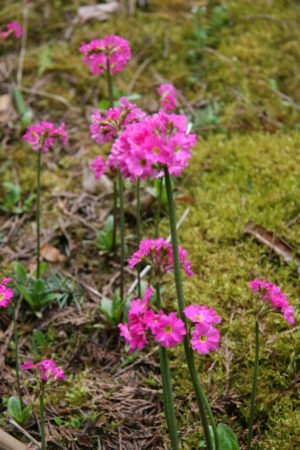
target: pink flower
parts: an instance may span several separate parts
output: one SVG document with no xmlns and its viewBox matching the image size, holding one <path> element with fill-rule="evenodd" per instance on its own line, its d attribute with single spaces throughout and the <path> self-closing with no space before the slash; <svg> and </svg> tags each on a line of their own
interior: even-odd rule
<svg viewBox="0 0 300 450">
<path fill-rule="evenodd" d="M 124 338 L 126 343 L 129 344 L 129 353 L 131 353 L 137 349 L 142 350 L 147 343 L 148 345 L 147 332 L 148 325 L 145 319 L 145 315 L 148 310 L 149 300 L 153 293 L 151 288 L 147 287 L 143 299 L 132 300 L 130 308 L 128 315 L 128 324 L 124 324 L 120 323 L 118 326 L 120 330 L 120 335 Z"/>
<path fill-rule="evenodd" d="M 7 308 L 9 305 L 14 295 L 13 291 L 8 287 L 6 287 L 6 284 L 10 282 L 12 280 L 8 277 L 6 278 L 0 282 L 0 308 Z"/>
<path fill-rule="evenodd" d="M 129 102 L 125 97 L 120 97 L 120 105 L 107 110 L 103 118 L 99 110 L 93 113 L 93 120 L 90 126 L 91 137 L 96 141 L 97 144 L 101 145 L 105 142 L 112 141 L 117 136 L 118 132 L 125 128 L 128 124 L 142 120 L 146 114 L 134 104 Z"/>
<path fill-rule="evenodd" d="M 32 149 L 37 151 L 40 147 L 43 153 L 49 152 L 50 147 L 51 149 L 59 137 L 61 139 L 62 145 L 66 145 L 68 138 L 67 132 L 65 130 L 65 124 L 61 123 L 60 127 L 56 128 L 52 122 L 43 121 L 42 122 L 32 126 L 27 126 L 27 130 L 23 137 L 28 143 L 32 144 Z"/>
<path fill-rule="evenodd" d="M 94 172 L 95 178 L 98 179 L 101 177 L 106 170 L 106 166 L 101 156 L 99 154 L 93 161 L 90 165 L 89 168 L 93 170 Z"/>
<path fill-rule="evenodd" d="M 176 91 L 175 87 L 171 84 L 161 84 L 158 89 L 158 93 L 161 97 L 162 107 L 165 111 L 170 111 L 176 108 Z"/>
<path fill-rule="evenodd" d="M 21 370 L 25 371 L 26 370 L 32 370 L 34 366 L 34 363 L 31 361 L 26 361 L 26 362 L 20 365 Z"/>
<path fill-rule="evenodd" d="M 156 275 L 162 276 L 165 272 L 169 272 L 173 270 L 173 260 L 172 245 L 167 241 L 160 237 L 154 240 L 148 239 L 141 240 L 139 248 L 131 257 L 128 261 L 130 268 L 133 268 L 143 260 L 147 259 L 147 260 L 151 265 Z M 192 276 L 194 274 L 191 270 L 191 264 L 189 260 L 186 260 L 187 251 L 179 246 L 179 257 L 183 268 L 188 276 Z"/>
<path fill-rule="evenodd" d="M 1 31 L 0 29 L 0 36 L 2 36 L 5 40 L 9 38 L 9 37 L 13 35 L 16 38 L 20 38 L 22 35 L 22 28 L 20 24 L 16 21 L 12 21 L 12 22 L 6 24 L 6 31 Z"/>
<path fill-rule="evenodd" d="M 62 369 L 59 367 L 57 367 L 55 361 L 51 359 L 47 360 L 47 359 L 35 364 L 34 365 L 32 361 L 28 361 L 23 364 L 19 365 L 22 370 L 32 370 L 34 369 L 38 371 L 40 376 L 40 379 L 45 382 L 49 380 L 64 380 L 65 376 Z"/>
<path fill-rule="evenodd" d="M 293 308 L 288 302 L 285 295 L 278 286 L 265 280 L 261 282 L 257 277 L 254 280 L 250 282 L 249 287 L 252 291 L 257 293 L 263 301 L 268 303 L 274 309 L 279 309 L 283 316 L 287 321 L 288 323 L 293 324 L 294 322 L 293 312 Z"/>
<path fill-rule="evenodd" d="M 219 345 L 220 338 L 220 334 L 218 330 L 211 325 L 207 323 L 196 323 L 195 328 L 191 333 L 192 336 L 191 341 L 191 345 L 192 349 L 197 351 L 200 354 L 207 354 L 211 351 L 214 351 Z"/>
<path fill-rule="evenodd" d="M 135 181 L 137 177 L 144 179 L 148 177 L 159 177 L 163 176 L 163 169 L 166 165 L 170 173 L 177 176 L 181 175 L 183 169 L 188 165 L 188 161 L 191 156 L 191 149 L 196 141 L 196 134 L 187 134 L 187 120 L 186 116 L 173 114 L 168 114 L 161 110 L 159 113 L 148 117 L 137 123 L 133 123 L 127 126 L 113 145 L 111 153 L 107 163 L 114 168 L 119 168 L 125 178 L 130 178 L 131 181 Z"/>
<path fill-rule="evenodd" d="M 195 305 L 191 305 L 187 307 L 184 309 L 184 313 L 188 319 L 195 323 L 204 323 L 208 324 L 217 323 L 221 323 L 221 317 L 217 315 L 215 310 L 212 307 L 208 309 L 207 305 L 205 305 L 201 306 L 197 304 Z"/>
<path fill-rule="evenodd" d="M 84 63 L 89 64 L 92 74 L 100 74 L 107 70 L 109 64 L 110 72 L 114 74 L 122 70 L 131 57 L 131 53 L 128 41 L 121 37 L 112 34 L 109 36 L 106 35 L 102 40 L 95 39 L 87 43 L 82 43 L 80 50 L 84 55 Z"/>
<path fill-rule="evenodd" d="M 183 341 L 183 338 L 186 333 L 184 322 L 180 319 L 177 318 L 177 314 L 175 312 L 171 312 L 169 315 L 163 314 L 159 316 L 157 323 L 153 329 L 153 333 L 155 341 L 159 342 L 163 347 L 172 347 Z"/>
</svg>

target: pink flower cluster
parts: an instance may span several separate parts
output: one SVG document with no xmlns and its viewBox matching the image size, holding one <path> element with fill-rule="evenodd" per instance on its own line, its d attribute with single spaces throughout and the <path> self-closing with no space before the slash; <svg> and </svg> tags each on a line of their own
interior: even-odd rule
<svg viewBox="0 0 300 450">
<path fill-rule="evenodd" d="M 100 155 L 98 155 L 92 162 L 88 167 L 94 171 L 95 178 L 98 179 L 101 177 L 106 170 L 106 166 L 105 163 Z"/>
<path fill-rule="evenodd" d="M 12 298 L 13 298 L 14 294 L 11 288 L 5 286 L 11 281 L 11 278 L 8 277 L 6 278 L 0 282 L 0 308 L 7 308 L 10 303 Z"/>
<path fill-rule="evenodd" d="M 23 364 L 20 365 L 20 367 L 23 371 L 28 370 L 34 370 L 34 369 L 38 371 L 40 375 L 40 379 L 45 382 L 49 380 L 64 380 L 65 376 L 62 369 L 59 367 L 57 367 L 55 361 L 51 359 L 47 360 L 47 359 L 35 364 L 31 361 L 27 361 Z"/>
<path fill-rule="evenodd" d="M 35 150 L 41 149 L 43 153 L 47 153 L 53 146 L 59 137 L 61 139 L 62 145 L 66 145 L 68 138 L 64 123 L 61 123 L 60 127 L 56 128 L 53 123 L 45 121 L 41 121 L 43 122 L 27 127 L 27 132 L 23 136 L 26 141 L 32 145 L 32 149 Z"/>
<path fill-rule="evenodd" d="M 152 267 L 157 276 L 162 276 L 165 272 L 169 272 L 173 270 L 173 259 L 172 244 L 160 237 L 154 240 L 145 239 L 140 242 L 139 249 L 127 260 L 131 269 L 133 268 L 143 260 L 147 260 Z M 187 255 L 187 249 L 182 249 L 179 245 L 179 257 L 183 268 L 187 275 L 192 277 L 191 262 L 186 259 Z"/>
<path fill-rule="evenodd" d="M 191 305 L 185 308 L 184 312 L 187 318 L 193 322 L 195 326 L 191 333 L 191 343 L 192 349 L 197 351 L 200 354 L 206 354 L 210 351 L 214 351 L 219 346 L 220 336 L 220 332 L 212 325 L 215 323 L 219 324 L 221 321 L 221 317 L 217 315 L 213 307 L 209 308 L 205 305 L 201 306 L 196 304 L 197 305 Z"/>
<path fill-rule="evenodd" d="M 171 111 L 175 109 L 176 107 L 176 91 L 175 87 L 171 84 L 167 83 L 169 84 L 163 84 L 159 86 L 158 90 L 158 94 L 159 94 L 161 98 L 162 108 L 166 111 Z"/>
<path fill-rule="evenodd" d="M 162 310 L 158 313 L 149 307 L 149 300 L 153 294 L 153 291 L 148 287 L 142 300 L 140 299 L 132 300 L 128 316 L 128 324 L 119 324 L 120 334 L 125 340 L 126 343 L 129 344 L 129 352 L 131 353 L 137 349 L 142 350 L 145 345 L 149 343 L 148 339 L 150 332 L 154 339 L 154 340 L 164 347 L 172 347 L 183 341 L 183 337 L 186 333 L 183 321 L 177 317 L 176 313 L 165 314 Z"/>
<path fill-rule="evenodd" d="M 288 302 L 285 294 L 281 291 L 279 287 L 272 283 L 270 283 L 265 280 L 261 281 L 256 277 L 254 280 L 250 282 L 249 288 L 254 292 L 256 292 L 260 294 L 263 301 L 267 302 L 271 305 L 273 309 L 280 309 L 280 311 L 289 324 L 294 324 L 293 308 Z"/>
<path fill-rule="evenodd" d="M 81 48 L 78 50 L 84 54 L 84 63 L 89 65 L 92 73 L 95 74 L 101 74 L 107 69 L 109 63 L 109 68 L 112 74 L 115 74 L 123 69 L 131 57 L 131 51 L 127 40 L 118 36 L 111 34 L 110 36 L 106 36 L 101 40 L 96 39 L 92 40 L 88 43 L 82 43 Z"/>
<path fill-rule="evenodd" d="M 90 130 L 92 138 L 97 144 L 101 145 L 105 142 L 112 141 L 117 136 L 118 132 L 124 129 L 128 125 L 133 122 L 140 121 L 145 118 L 146 114 L 134 104 L 129 102 L 125 97 L 120 97 L 120 105 L 107 110 L 104 117 L 101 115 L 100 111 L 96 111 L 93 115 L 93 120 L 90 126 Z"/>
<path fill-rule="evenodd" d="M 4 31 L 0 30 L 0 36 L 2 36 L 4 40 L 7 40 L 10 36 L 14 36 L 16 38 L 20 38 L 22 35 L 22 28 L 20 24 L 16 21 L 12 21 L 12 22 L 6 24 L 6 30 Z"/>
<path fill-rule="evenodd" d="M 111 153 L 108 159 L 108 163 L 112 169 L 120 168 L 124 178 L 129 178 L 134 182 L 138 176 L 143 179 L 150 177 L 158 177 L 163 175 L 162 167 L 167 166 L 170 173 L 177 176 L 181 175 L 182 170 L 186 167 L 191 156 L 191 149 L 196 141 L 196 135 L 187 133 L 187 119 L 185 115 L 168 114 L 161 110 L 158 113 L 147 117 L 140 122 L 128 125 L 113 145 Z"/>
</svg>

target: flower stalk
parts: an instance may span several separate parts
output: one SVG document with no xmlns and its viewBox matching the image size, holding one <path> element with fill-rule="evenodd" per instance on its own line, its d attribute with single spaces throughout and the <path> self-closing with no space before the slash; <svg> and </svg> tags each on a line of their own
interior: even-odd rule
<svg viewBox="0 0 300 450">
<path fill-rule="evenodd" d="M 178 246 L 178 239 L 176 225 L 176 220 L 174 202 L 170 174 L 167 166 L 164 166 L 164 170 L 169 210 L 169 216 L 171 235 L 172 247 L 173 255 L 174 273 L 178 304 L 180 318 L 182 319 L 187 330 L 187 321 L 184 312 L 184 298 L 183 291 L 180 268 L 180 264 Z M 199 408 L 201 418 L 207 447 L 208 450 L 213 450 L 211 438 L 206 413 L 206 405 L 204 391 L 198 378 L 194 362 L 193 353 L 189 343 L 188 335 L 184 335 L 184 347 L 185 355 L 194 390 Z M 218 440 L 217 433 L 215 436 L 216 448 L 217 450 Z"/>
<path fill-rule="evenodd" d="M 163 395 L 164 409 L 168 428 L 172 446 L 172 450 L 179 450 L 178 441 L 178 437 L 175 411 L 170 374 L 168 358 L 167 349 L 160 345 L 159 350 L 160 368 L 162 381 Z M 156 284 L 156 305 L 158 310 L 162 309 L 161 308 L 160 291 L 159 281 Z"/>
<path fill-rule="evenodd" d="M 40 183 L 41 163 L 41 146 L 38 150 L 37 160 L 37 203 L 36 218 L 37 238 L 37 265 L 36 274 L 38 280 L 40 277 Z"/>
<path fill-rule="evenodd" d="M 18 395 L 20 400 L 21 412 L 23 409 L 22 394 L 21 390 L 20 381 L 20 371 L 19 362 L 18 341 L 18 336 L 16 318 L 16 309 L 15 302 L 13 299 L 12 304 L 12 311 L 14 328 L 14 332 L 15 350 L 15 355 L 16 373 L 17 383 Z"/>
<path fill-rule="evenodd" d="M 124 202 L 124 195 L 123 178 L 120 170 L 118 167 L 118 178 L 119 188 L 120 210 L 120 245 L 121 249 L 120 256 L 120 295 L 121 301 L 123 301 L 124 295 L 124 271 L 125 249 L 125 225 Z"/>
<path fill-rule="evenodd" d="M 136 210 L 137 230 L 137 247 L 139 247 L 141 238 L 141 214 L 140 193 L 140 177 L 137 177 L 136 188 L 136 197 L 137 195 L 136 204 Z M 141 284 L 140 269 L 138 266 L 137 270 L 138 282 L 138 297 L 142 296 L 141 295 Z"/>
<path fill-rule="evenodd" d="M 254 410 L 257 381 L 259 361 L 259 323 L 257 319 L 255 322 L 255 356 L 253 376 L 253 380 L 251 396 L 250 414 L 249 421 L 248 429 L 247 446 L 247 450 L 251 450 L 251 444 L 253 432 Z"/>
<path fill-rule="evenodd" d="M 42 380 L 40 383 L 40 418 L 41 436 L 41 440 L 42 450 L 46 450 L 45 430 L 44 410 L 44 386 Z"/>
</svg>

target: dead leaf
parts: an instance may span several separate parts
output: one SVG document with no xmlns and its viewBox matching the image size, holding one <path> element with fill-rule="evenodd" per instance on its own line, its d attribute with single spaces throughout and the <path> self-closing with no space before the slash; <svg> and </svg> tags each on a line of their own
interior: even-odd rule
<svg viewBox="0 0 300 450">
<path fill-rule="evenodd" d="M 52 263 L 63 262 L 65 261 L 66 257 L 67 256 L 62 255 L 58 249 L 54 247 L 50 244 L 47 243 L 42 246 L 40 253 L 42 258 L 48 262 Z"/>
<path fill-rule="evenodd" d="M 244 229 L 244 233 L 254 236 L 258 242 L 264 244 L 270 248 L 274 253 L 283 258 L 284 261 L 289 264 L 293 261 L 294 257 L 296 259 L 298 267 L 298 271 L 300 271 L 300 254 L 295 251 L 292 246 L 285 241 L 281 238 L 276 236 L 274 232 L 266 230 L 263 226 L 258 225 L 251 221 L 249 221 L 246 225 Z"/>
<path fill-rule="evenodd" d="M 195 203 L 195 198 L 191 196 L 185 195 L 186 196 L 181 196 L 176 198 L 175 202 L 177 203 L 181 203 L 194 205 Z"/>
</svg>

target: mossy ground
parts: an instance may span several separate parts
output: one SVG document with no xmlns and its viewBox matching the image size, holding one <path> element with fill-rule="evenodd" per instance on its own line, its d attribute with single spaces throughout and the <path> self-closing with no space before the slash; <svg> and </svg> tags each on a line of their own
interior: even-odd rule
<svg viewBox="0 0 300 450">
<path fill-rule="evenodd" d="M 197 366 L 217 419 L 228 423 L 236 432 L 244 449 L 252 377 L 254 329 L 249 281 L 257 275 L 280 285 L 296 309 L 296 325 L 290 328 L 279 316 L 267 318 L 261 326 L 261 354 L 256 407 L 255 448 L 263 450 L 289 450 L 298 448 L 300 421 L 297 399 L 299 360 L 299 275 L 295 264 L 287 265 L 266 248 L 243 234 L 244 225 L 251 220 L 282 236 L 298 251 L 300 247 L 299 221 L 300 201 L 300 70 L 300 8 L 298 2 L 290 0 L 227 1 L 227 7 L 221 2 L 197 2 L 198 12 L 186 1 L 150 2 L 149 11 L 137 11 L 133 17 L 116 16 L 109 21 L 75 25 L 69 38 L 65 35 L 82 1 L 33 2 L 29 18 L 29 35 L 25 61 L 23 86 L 60 95 L 67 100 L 68 106 L 53 98 L 23 93 L 34 112 L 35 119 L 64 120 L 70 132 L 70 143 L 66 151 L 46 155 L 42 179 L 43 189 L 43 232 L 46 237 L 56 225 L 58 217 L 65 219 L 55 193 L 66 191 L 82 195 L 81 170 L 99 150 L 89 138 L 88 116 L 106 96 L 105 78 L 91 76 L 78 51 L 81 42 L 112 32 L 128 38 L 134 55 L 127 69 L 115 78 L 119 93 L 126 94 L 128 86 L 141 96 L 137 103 L 150 113 L 159 107 L 155 92 L 159 76 L 174 84 L 181 91 L 180 107 L 194 123 L 199 137 L 191 163 L 177 187 L 177 217 L 190 205 L 191 211 L 180 231 L 180 242 L 187 249 L 196 275 L 184 282 L 186 303 L 201 302 L 213 306 L 223 316 L 221 349 L 212 356 L 197 358 Z M 110 405 L 124 404 L 117 394 L 132 386 L 130 393 L 139 405 L 141 392 L 134 391 L 134 382 L 145 387 L 144 395 L 157 396 L 160 387 L 157 366 L 144 362 L 114 381 L 103 366 L 111 364 L 115 367 L 127 358 L 117 337 L 108 330 L 97 333 L 93 327 L 95 321 L 90 313 L 89 323 L 76 328 L 70 324 L 48 329 L 50 348 L 46 354 L 64 362 L 68 374 L 74 372 L 65 392 L 51 393 L 51 403 L 57 407 L 66 422 L 77 417 L 105 442 L 126 418 L 112 419 L 108 412 Z M 24 197 L 35 189 L 35 157 L 21 139 L 21 132 L 15 114 L 12 128 L 3 127 L 0 133 L 3 139 L 0 160 L 1 179 L 18 180 Z M 184 449 L 198 449 L 202 433 L 182 351 L 177 348 L 171 355 L 175 385 L 178 420 Z M 101 262 L 92 243 L 96 234 L 79 223 L 72 223 L 68 229 L 74 246 L 72 256 L 65 268 L 83 280 L 91 276 L 100 291 L 114 270 L 103 258 Z M 33 229 L 34 215 L 33 210 L 18 232 L 9 241 L 1 234 L 4 243 L 16 252 L 25 246 L 24 240 L 34 241 Z M 14 18 L 21 19 L 21 3 L 5 1 L 0 17 L 2 23 Z M 30 352 L 30 331 L 38 325 L 26 316 L 26 327 L 21 332 L 24 351 Z M 82 436 L 83 428 L 77 430 L 66 423 L 59 428 L 65 446 L 70 433 Z M 168 445 L 163 421 L 155 419 L 154 426 L 162 429 L 162 436 L 152 448 Z M 12 47 L 7 47 L 13 70 L 17 63 L 17 55 Z M 14 378 L 11 374 L 6 390 L 0 390 L 3 396 L 11 395 Z M 224 14 L 212 10 L 200 11 L 206 3 L 223 8 Z M 160 225 L 161 235 L 168 235 L 168 222 L 165 216 Z M 95 448 L 97 440 L 86 441 L 76 448 Z M 1 271 L 2 276 L 12 267 L 3 256 Z M 169 302 L 173 302 L 175 290 L 171 285 L 167 295 Z M 90 331 L 99 348 L 97 352 L 89 340 Z M 94 213 L 95 223 L 101 212 L 102 203 Z M 103 350 L 107 341 L 113 357 Z M 69 338 L 67 350 L 60 344 Z M 5 83 L 10 83 L 14 76 L 12 71 Z M 34 261 L 30 258 L 25 261 L 29 268 Z M 151 233 L 151 219 L 145 227 Z M 146 68 L 137 77 L 142 63 Z M 12 354 L 6 358 L 13 365 Z M 8 423 L 3 415 L 2 425 Z"/>
</svg>

